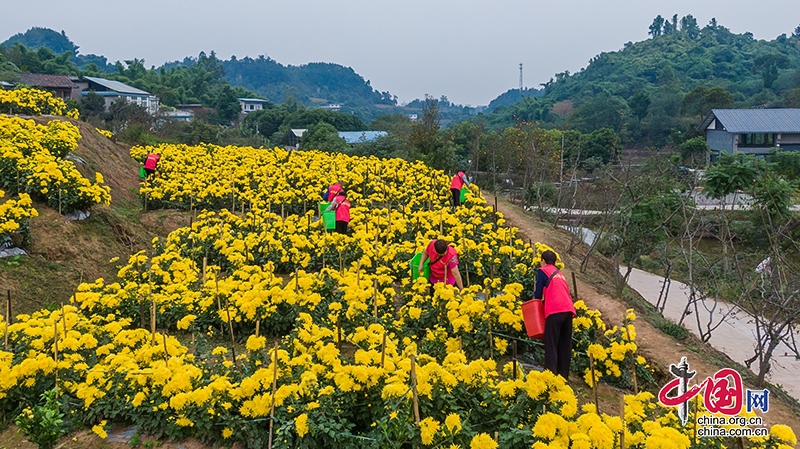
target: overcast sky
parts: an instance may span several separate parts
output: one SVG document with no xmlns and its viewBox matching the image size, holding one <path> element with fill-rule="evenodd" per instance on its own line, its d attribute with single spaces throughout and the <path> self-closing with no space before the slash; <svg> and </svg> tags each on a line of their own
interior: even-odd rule
<svg viewBox="0 0 800 449">
<path fill-rule="evenodd" d="M 706 0 L 702 2 L 685 0 L 529 0 L 461 1 L 411 0 L 394 1 L 372 0 L 303 0 L 281 1 L 259 0 L 70 0 L 25 0 L 0 13 L 0 41 L 36 25 L 66 32 L 84 54 L 104 54 L 111 61 L 144 57 L 147 67 L 213 50 L 222 58 L 266 55 L 283 64 L 299 65 L 311 62 L 332 62 L 351 67 L 380 91 L 391 91 L 403 103 L 428 94 L 462 104 L 484 105 L 503 92 L 519 85 L 519 63 L 524 63 L 524 86 L 535 87 L 565 69 L 573 73 L 586 66 L 590 58 L 601 52 L 621 49 L 625 42 L 644 40 L 653 17 L 693 14 L 702 28 L 712 17 L 736 33 L 751 31 L 757 39 L 770 39 L 793 30 L 800 22 L 800 7 L 797 0 Z"/>
</svg>

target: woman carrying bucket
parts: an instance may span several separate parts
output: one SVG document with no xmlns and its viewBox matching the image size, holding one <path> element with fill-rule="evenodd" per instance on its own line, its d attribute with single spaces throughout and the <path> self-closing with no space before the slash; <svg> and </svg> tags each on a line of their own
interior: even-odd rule
<svg viewBox="0 0 800 449">
<path fill-rule="evenodd" d="M 326 211 L 335 210 L 335 232 L 342 234 L 347 234 L 348 227 L 350 219 L 350 209 L 351 205 L 346 196 L 346 192 L 343 190 L 339 190 L 333 200 L 326 210 Z"/>
<path fill-rule="evenodd" d="M 572 321 L 576 313 L 569 290 L 569 286 L 565 277 L 555 265 L 557 258 L 555 252 L 547 250 L 542 253 L 542 267 L 537 270 L 536 284 L 534 298 L 544 300 L 544 311 L 545 321 L 544 338 L 545 354 L 544 367 L 568 381 L 571 359 L 572 337 Z"/>
<path fill-rule="evenodd" d="M 426 261 L 430 259 L 430 276 L 429 281 L 433 284 L 441 282 L 451 285 L 456 285 L 461 290 L 463 290 L 463 284 L 461 276 L 458 270 L 458 252 L 444 240 L 432 240 L 427 246 L 421 257 L 418 267 L 418 271 L 420 275 L 423 273 L 424 265 Z"/>
</svg>

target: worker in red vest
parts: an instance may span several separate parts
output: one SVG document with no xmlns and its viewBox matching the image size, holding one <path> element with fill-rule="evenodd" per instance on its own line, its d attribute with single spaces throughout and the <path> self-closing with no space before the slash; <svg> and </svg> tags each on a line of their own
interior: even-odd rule
<svg viewBox="0 0 800 449">
<path fill-rule="evenodd" d="M 542 267 L 537 270 L 536 284 L 534 298 L 544 300 L 545 325 L 544 341 L 545 353 L 544 368 L 568 380 L 570 368 L 572 344 L 572 321 L 576 314 L 570 293 L 567 281 L 563 274 L 555 265 L 558 256 L 552 251 L 548 250 L 542 253 Z"/>
<path fill-rule="evenodd" d="M 144 164 L 144 168 L 147 174 L 147 177 L 149 177 L 155 173 L 157 166 L 160 159 L 160 154 L 151 153 L 147 155 Z"/>
<path fill-rule="evenodd" d="M 346 234 L 347 232 L 350 219 L 350 209 L 351 205 L 349 201 L 346 197 L 346 192 L 343 190 L 339 190 L 337 194 L 333 199 L 331 203 L 325 211 L 335 210 L 335 232 L 342 234 Z"/>
<path fill-rule="evenodd" d="M 461 189 L 465 184 L 468 188 L 470 185 L 463 171 L 459 171 L 456 175 L 453 176 L 451 183 L 450 188 L 452 195 L 452 202 L 454 207 L 459 207 L 461 204 L 460 197 L 460 193 Z"/>
<path fill-rule="evenodd" d="M 344 190 L 341 184 L 341 181 L 337 181 L 337 182 L 331 185 L 328 189 L 323 195 L 323 201 L 332 201 L 338 194 Z"/>
<path fill-rule="evenodd" d="M 455 248 L 451 247 L 445 240 L 431 240 L 422 255 L 418 268 L 418 272 L 422 275 L 425 261 L 430 259 L 430 276 L 429 281 L 433 284 L 441 282 L 451 285 L 456 285 L 461 290 L 463 290 L 463 282 L 458 267 L 458 254 Z"/>
</svg>

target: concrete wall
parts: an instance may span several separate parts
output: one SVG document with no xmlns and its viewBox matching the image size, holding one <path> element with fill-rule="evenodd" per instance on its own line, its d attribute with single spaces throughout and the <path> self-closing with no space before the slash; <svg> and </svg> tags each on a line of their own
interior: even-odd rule
<svg viewBox="0 0 800 449">
<path fill-rule="evenodd" d="M 708 130 L 706 134 L 706 139 L 710 149 L 716 151 L 730 153 L 734 152 L 734 139 L 735 135 L 724 131 Z"/>
</svg>

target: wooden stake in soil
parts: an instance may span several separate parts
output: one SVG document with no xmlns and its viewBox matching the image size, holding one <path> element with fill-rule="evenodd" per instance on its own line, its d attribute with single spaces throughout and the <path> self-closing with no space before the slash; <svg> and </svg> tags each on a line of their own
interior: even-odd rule
<svg viewBox="0 0 800 449">
<path fill-rule="evenodd" d="M 577 301 L 579 297 L 578 295 L 578 291 L 576 279 L 576 276 L 574 272 L 575 271 L 571 272 L 571 275 L 573 283 L 574 298 L 572 299 L 575 301 Z"/>
<path fill-rule="evenodd" d="M 4 342 L 4 350 L 7 351 L 8 349 L 8 330 L 10 315 L 10 299 L 6 304 L 5 319 Z M 9 300 L 10 298 L 10 290 L 9 292 Z"/>
<path fill-rule="evenodd" d="M 621 398 L 620 405 L 620 416 L 622 424 L 622 429 L 620 435 L 620 449 L 625 449 L 625 440 L 624 442 L 626 425 L 625 420 L 625 399 L 623 394 Z"/>
<path fill-rule="evenodd" d="M 259 336 L 260 324 L 260 319 L 256 321 L 255 330 L 255 336 L 257 337 Z"/>
<path fill-rule="evenodd" d="M 54 318 L 53 324 L 54 328 L 54 350 L 55 372 L 55 389 L 58 390 L 58 331 L 57 327 L 58 319 Z"/>
<path fill-rule="evenodd" d="M 8 324 L 13 324 L 12 305 L 11 294 L 10 290 L 7 290 L 7 317 L 6 319 Z"/>
<path fill-rule="evenodd" d="M 512 343 L 513 366 L 513 373 L 512 378 L 515 379 L 517 378 L 517 340 L 513 340 Z"/>
<path fill-rule="evenodd" d="M 420 421 L 420 417 L 417 387 L 415 355 L 411 355 L 411 370 L 410 374 L 413 399 L 413 410 L 416 424 L 419 425 Z"/>
<path fill-rule="evenodd" d="M 342 338 L 341 319 L 341 315 L 337 315 L 337 346 L 339 350 L 341 350 L 342 342 Z"/>
<path fill-rule="evenodd" d="M 592 377 L 592 387 L 594 400 L 596 408 L 595 413 L 599 415 L 600 411 L 599 410 L 599 406 L 597 390 L 597 379 L 595 376 L 594 360 L 593 356 L 589 353 L 590 369 L 590 373 Z"/>
<path fill-rule="evenodd" d="M 378 316 L 378 304 L 377 300 L 378 284 L 378 278 L 374 279 L 374 284 L 373 301 L 374 307 L 373 314 L 375 319 L 377 320 Z"/>
<path fill-rule="evenodd" d="M 385 330 L 382 337 L 381 356 L 381 368 L 383 369 L 385 365 L 385 361 L 386 343 L 386 335 Z"/>
<path fill-rule="evenodd" d="M 148 270 L 148 284 L 149 288 L 148 295 L 148 299 L 151 305 L 150 315 L 151 315 L 150 319 L 151 329 L 152 344 L 155 345 L 156 321 L 156 309 L 155 302 L 152 297 L 151 267 Z"/>
<path fill-rule="evenodd" d="M 270 423 L 268 445 L 268 449 L 272 448 L 274 420 L 275 401 L 275 397 L 277 386 L 277 370 L 278 356 L 277 352 L 279 343 L 277 341 L 274 343 L 273 358 L 273 374 L 272 391 L 271 400 Z"/>
<path fill-rule="evenodd" d="M 295 293 L 297 294 L 299 291 L 299 271 L 298 267 L 295 267 L 294 273 L 295 275 Z"/>
<path fill-rule="evenodd" d="M 231 348 L 234 364 L 238 369 L 238 364 L 234 342 L 235 341 L 234 337 L 234 333 L 232 325 L 232 321 L 229 308 L 229 300 L 226 299 L 226 311 L 229 330 Z"/>
<path fill-rule="evenodd" d="M 443 209 L 440 209 L 439 224 L 439 235 L 442 236 L 443 232 Z"/>
<path fill-rule="evenodd" d="M 62 301 L 61 307 L 63 323 L 63 327 L 64 337 L 66 340 L 67 336 L 67 324 L 65 307 Z"/>
<path fill-rule="evenodd" d="M 203 257 L 202 268 L 202 282 L 204 286 L 206 282 L 207 262 L 207 257 L 205 256 Z"/>
<path fill-rule="evenodd" d="M 163 343 L 165 354 L 165 362 L 169 362 L 169 354 L 167 344 L 167 339 L 165 334 L 162 334 Z"/>
</svg>

